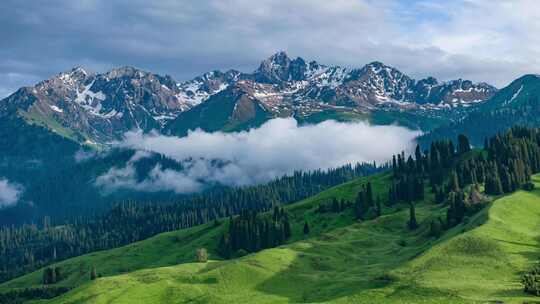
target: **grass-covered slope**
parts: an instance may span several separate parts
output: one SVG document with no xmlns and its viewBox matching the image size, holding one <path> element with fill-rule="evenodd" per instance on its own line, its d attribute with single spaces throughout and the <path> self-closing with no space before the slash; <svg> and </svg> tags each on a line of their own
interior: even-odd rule
<svg viewBox="0 0 540 304">
<path fill-rule="evenodd" d="M 520 303 L 535 299 L 522 293 L 519 281 L 520 274 L 540 258 L 540 191 L 530 192 L 520 191 L 497 200 L 464 223 L 447 231 L 439 240 L 428 236 L 429 219 L 444 215 L 444 208 L 428 201 L 418 204 L 417 214 L 421 227 L 412 232 L 407 229 L 408 209 L 399 206 L 385 209 L 384 215 L 377 219 L 360 223 L 353 221 L 352 211 L 340 214 L 315 212 L 316 206 L 335 197 L 352 200 L 364 180 L 358 180 L 331 189 L 302 202 L 287 207 L 293 223 L 293 239 L 288 244 L 232 260 L 195 263 L 194 249 L 201 246 L 210 247 L 211 258 L 215 257 L 212 246 L 226 224 L 215 227 L 211 225 L 165 234 L 125 247 L 84 256 L 61 263 L 70 276 L 60 284 L 79 287 L 47 303 L 279 303 L 302 302 L 369 303 L 483 303 L 502 300 L 506 303 Z M 1 285 L 2 289 L 40 284 L 41 271 Z M 78 274 L 79 262 L 93 263 L 105 277 L 88 282 L 88 274 Z M 382 195 L 386 193 L 390 175 L 379 175 L 372 178 L 375 193 Z M 312 228 L 310 236 L 305 239 L 301 233 L 303 220 L 308 220 Z M 182 262 L 189 262 L 175 266 L 158 267 Z M 540 175 L 534 181 L 540 187 Z"/>
<path fill-rule="evenodd" d="M 61 286 L 74 287 L 89 280 L 89 272 L 92 265 L 96 266 L 98 273 L 104 276 L 109 276 L 146 268 L 174 265 L 182 263 L 195 261 L 195 248 L 204 247 L 208 249 L 212 258 L 216 258 L 215 247 L 221 234 L 226 227 L 223 223 L 217 227 L 212 223 L 209 224 L 167 233 L 160 234 L 149 239 L 111 250 L 92 253 L 54 264 L 62 268 L 64 279 L 57 285 Z M 291 242 L 302 237 L 302 226 L 305 219 L 310 220 L 312 235 L 316 235 L 335 228 L 352 224 L 352 210 L 339 216 L 332 214 L 317 214 L 311 213 L 305 214 L 306 210 L 313 209 L 321 203 L 327 203 L 334 197 L 343 198 L 352 202 L 361 186 L 368 178 L 361 178 L 356 180 L 334 187 L 315 196 L 287 207 L 292 220 L 293 235 Z M 40 270 L 10 281 L 0 285 L 0 292 L 16 288 L 36 287 L 41 285 L 42 279 L 42 271 Z M 375 192 L 386 193 L 390 174 L 382 174 L 371 177 Z"/>
<path fill-rule="evenodd" d="M 464 298 L 484 302 L 488 301 L 510 303 L 524 303 L 532 299 L 524 294 L 520 283 L 520 275 L 540 259 L 540 189 L 540 175 L 533 177 L 538 190 L 532 192 L 520 191 L 497 200 L 488 208 L 479 213 L 464 228 L 458 228 L 459 235 L 448 239 L 435 246 L 423 255 L 413 260 L 405 267 L 396 271 L 396 275 L 405 281 L 409 281 L 420 287 L 447 291 Z"/>
</svg>

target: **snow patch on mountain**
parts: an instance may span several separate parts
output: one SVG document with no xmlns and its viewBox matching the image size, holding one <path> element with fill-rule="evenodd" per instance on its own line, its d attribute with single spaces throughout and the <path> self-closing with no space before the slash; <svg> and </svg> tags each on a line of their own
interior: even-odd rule
<svg viewBox="0 0 540 304">
<path fill-rule="evenodd" d="M 511 98 L 511 99 L 504 103 L 505 104 L 509 104 L 513 102 L 521 93 L 523 89 L 523 85 L 521 85 L 519 89 L 515 92 Z"/>
<path fill-rule="evenodd" d="M 50 105 L 50 108 L 54 111 L 59 113 L 63 113 L 64 111 L 56 106 L 54 105 Z"/>
<path fill-rule="evenodd" d="M 74 100 L 77 103 L 94 115 L 99 116 L 108 117 L 100 113 L 102 108 L 101 101 L 105 100 L 106 96 L 101 91 L 97 92 L 93 92 L 91 89 L 95 82 L 95 80 L 89 84 L 85 86 L 81 92 L 77 91 L 77 94 Z"/>
</svg>

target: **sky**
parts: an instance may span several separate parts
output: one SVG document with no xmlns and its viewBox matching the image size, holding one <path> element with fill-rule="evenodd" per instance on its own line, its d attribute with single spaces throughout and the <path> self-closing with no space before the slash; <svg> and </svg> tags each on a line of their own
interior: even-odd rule
<svg viewBox="0 0 540 304">
<path fill-rule="evenodd" d="M 540 69 L 540 6 L 536 0 L 286 0 L 209 0 L 203 1 L 181 0 L 81 0 L 77 1 L 63 0 L 34 1 L 26 0 L 2 0 L 0 4 L 0 96 L 6 96 L 21 86 L 30 85 L 76 66 L 82 66 L 92 71 L 102 72 L 114 67 L 130 65 L 160 74 L 169 74 L 179 81 L 187 80 L 210 70 L 236 69 L 247 73 L 256 69 L 261 60 L 278 51 L 285 51 L 291 56 L 318 61 L 323 64 L 359 67 L 372 61 L 381 61 L 417 78 L 434 76 L 442 80 L 462 78 L 486 82 L 501 87 L 525 73 L 537 73 Z"/>
</svg>

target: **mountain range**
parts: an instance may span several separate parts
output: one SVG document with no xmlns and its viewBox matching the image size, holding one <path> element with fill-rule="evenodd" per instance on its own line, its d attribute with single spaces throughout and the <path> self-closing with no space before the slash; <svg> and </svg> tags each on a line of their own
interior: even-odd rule
<svg viewBox="0 0 540 304">
<path fill-rule="evenodd" d="M 91 144 L 104 144 L 120 139 L 126 131 L 137 129 L 145 131 L 156 130 L 165 134 L 184 136 L 190 130 L 198 128 L 208 131 L 245 129 L 257 126 L 271 118 L 291 116 L 302 122 L 319 121 L 332 118 L 345 120 L 370 117 L 379 117 L 383 114 L 404 112 L 416 117 L 437 119 L 436 127 L 455 118 L 455 113 L 461 113 L 484 102 L 494 96 L 499 91 L 489 84 L 460 79 L 442 82 L 432 77 L 416 80 L 394 68 L 379 62 L 372 62 L 360 68 L 348 68 L 322 65 L 314 61 L 308 62 L 301 58 L 291 59 L 282 51 L 264 60 L 253 73 L 243 73 L 235 70 L 209 72 L 186 82 L 177 82 L 170 76 L 162 76 L 130 67 L 116 68 L 102 74 L 94 74 L 80 67 L 59 74 L 32 87 L 23 87 L 0 102 L 0 115 L 17 115 L 27 122 L 43 126 L 59 134 L 81 143 Z M 426 129 L 420 122 L 413 122 L 411 126 Z M 392 117 L 389 122 L 400 121 Z"/>
</svg>

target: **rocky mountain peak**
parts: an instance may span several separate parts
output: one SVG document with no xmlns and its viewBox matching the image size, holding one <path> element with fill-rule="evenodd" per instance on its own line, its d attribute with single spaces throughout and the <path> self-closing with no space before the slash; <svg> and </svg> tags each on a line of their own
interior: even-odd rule
<svg viewBox="0 0 540 304">
<path fill-rule="evenodd" d="M 266 60 L 265 61 L 273 62 L 274 64 L 281 65 L 285 65 L 289 63 L 290 63 L 291 60 L 285 51 L 280 51 L 272 55 Z"/>
<path fill-rule="evenodd" d="M 81 78 L 85 78 L 94 74 L 90 72 L 81 66 L 76 66 L 73 68 L 68 72 L 67 73 L 72 77 Z"/>
<path fill-rule="evenodd" d="M 278 52 L 265 60 L 261 62 L 260 67 L 254 72 L 256 81 L 270 83 L 277 83 L 283 81 L 287 81 L 289 78 L 289 67 L 291 63 L 291 60 L 285 52 Z"/>
<path fill-rule="evenodd" d="M 303 59 L 299 57 L 295 59 L 290 59 L 285 52 L 281 51 L 271 56 L 262 62 L 254 74 L 256 81 L 264 83 L 276 83 L 304 80 L 309 67 Z"/>
<path fill-rule="evenodd" d="M 143 71 L 131 66 L 122 66 L 124 67 L 115 68 L 110 70 L 109 72 L 105 73 L 105 76 L 110 79 L 120 78 L 124 77 L 135 78 L 142 78 L 151 73 L 144 71 Z"/>
<path fill-rule="evenodd" d="M 54 87 L 60 89 L 64 88 L 68 88 L 73 89 L 85 83 L 90 78 L 94 77 L 94 74 L 89 72 L 82 67 L 76 66 L 70 70 L 60 73 L 53 77 L 38 84 L 37 87 L 42 89 Z"/>
</svg>

